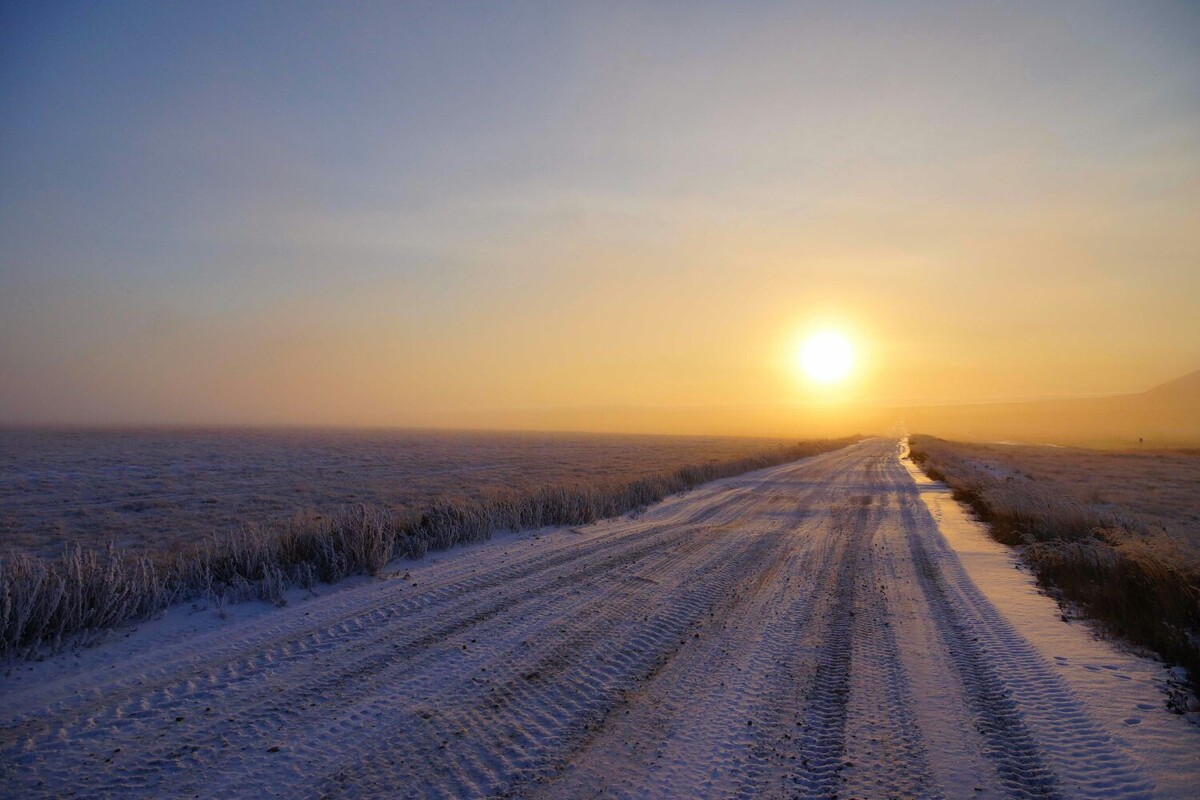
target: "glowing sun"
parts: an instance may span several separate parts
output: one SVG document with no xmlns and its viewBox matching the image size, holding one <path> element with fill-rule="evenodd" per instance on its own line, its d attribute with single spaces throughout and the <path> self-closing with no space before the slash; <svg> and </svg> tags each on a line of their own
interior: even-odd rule
<svg viewBox="0 0 1200 800">
<path fill-rule="evenodd" d="M 851 371 L 854 361 L 853 345 L 843 335 L 832 331 L 823 331 L 810 336 L 801 347 L 799 354 L 799 365 L 812 380 L 824 384 L 831 384 L 843 380 Z"/>
</svg>

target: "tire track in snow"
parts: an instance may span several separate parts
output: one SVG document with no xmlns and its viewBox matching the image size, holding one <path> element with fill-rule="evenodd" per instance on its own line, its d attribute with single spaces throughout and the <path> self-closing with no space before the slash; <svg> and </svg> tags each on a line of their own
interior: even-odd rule
<svg viewBox="0 0 1200 800">
<path fill-rule="evenodd" d="M 860 509 L 854 513 L 855 519 L 848 526 L 843 518 L 835 529 L 835 535 L 845 540 L 832 591 L 833 601 L 822 624 L 824 634 L 816 659 L 816 667 L 796 741 L 797 770 L 792 779 L 794 796 L 805 798 L 829 798 L 837 795 L 845 760 L 846 725 L 853 658 L 852 624 L 855 571 L 858 559 L 857 546 L 866 524 L 866 514 Z"/>
<path fill-rule="evenodd" d="M 342 704 L 373 693 L 403 673 L 418 672 L 455 645 L 455 637 L 482 624 L 499 624 L 498 613 L 517 621 L 524 606 L 540 601 L 547 608 L 569 611 L 574 590 L 594 587 L 602 572 L 584 581 L 582 569 L 515 598 L 507 593 L 473 609 L 470 603 L 454 603 L 446 620 L 436 617 L 406 633 L 407 619 L 397 618 L 385 626 L 361 628 L 366 634 L 353 640 L 355 647 L 332 650 L 332 659 L 318 660 L 309 652 L 310 660 L 286 671 L 287 682 L 272 683 L 269 676 L 285 669 L 286 661 L 255 673 L 256 680 L 242 691 L 235 690 L 238 679 L 210 684 L 201 696 L 177 698 L 158 694 L 135 701 L 144 711 L 116 715 L 111 719 L 86 718 L 75 724 L 88 730 L 70 737 L 77 746 L 96 736 L 123 750 L 146 735 L 145 725 L 123 738 L 106 732 L 108 725 L 119 719 L 142 720 L 172 734 L 169 740 L 146 748 L 143 763 L 159 768 L 180 759 L 195 772 L 205 760 L 221 758 L 224 770 L 238 757 L 238 748 L 270 731 L 279 729 L 298 707 L 312 706 L 321 699 L 336 696 Z M 590 566 L 604 569 L 654 554 L 656 562 L 685 558 L 698 548 L 693 542 L 678 548 L 678 537 L 672 536 L 666 542 L 642 541 L 629 551 L 610 554 Z M 197 706 L 217 699 L 233 705 L 233 712 L 206 716 Z M 179 752 L 178 739 L 187 741 L 186 753 Z M 147 771 L 138 763 L 130 767 L 139 774 Z"/>
<path fill-rule="evenodd" d="M 528 783 L 551 780 L 566 754 L 580 749 L 600 730 L 610 713 L 630 694 L 676 656 L 689 643 L 689 634 L 702 624 L 729 613 L 729 598 L 753 591 L 746 585 L 762 582 L 761 565 L 771 561 L 781 542 L 777 532 L 754 537 L 729 536 L 733 552 L 713 555 L 706 564 L 679 583 L 680 594 L 675 598 L 659 589 L 657 612 L 620 620 L 629 629 L 626 637 L 611 634 L 619 621 L 611 618 L 559 645 L 539 661 L 508 672 L 516 676 L 493 688 L 482 704 L 475 698 L 456 699 L 452 707 L 466 706 L 473 721 L 489 730 L 500 729 L 499 743 L 478 766 L 466 785 L 426 787 L 427 792 L 447 796 L 455 793 L 506 794 Z M 461 761 L 464 754 L 455 750 L 425 750 L 418 757 L 439 763 Z M 459 713 L 439 714 L 433 729 L 439 736 L 463 723 Z M 363 775 L 385 774 L 389 757 L 382 753 L 371 760 L 374 767 Z M 361 783 L 353 778 L 329 793 L 336 796 L 361 790 Z M 384 746 L 389 753 L 404 749 L 411 736 L 403 730 L 398 739 Z M 472 771 L 448 763 L 434 772 L 464 775 Z M 639 597 L 629 601 L 626 611 L 646 609 L 646 601 Z M 506 784 L 501 776 L 506 773 L 513 775 Z"/>
<path fill-rule="evenodd" d="M 914 497 L 906 497 L 900 511 L 911 552 L 929 606 L 937 616 L 943 640 L 959 672 L 978 729 L 985 741 L 989 756 L 1010 796 L 1036 798 L 1152 798 L 1154 787 L 1089 716 L 1068 686 L 972 584 L 951 552 L 920 536 Z"/>
<path fill-rule="evenodd" d="M 794 526 L 798 514 L 810 527 L 827 525 L 828 515 L 823 509 L 815 515 L 807 512 L 809 498 L 803 490 L 796 496 L 772 502 L 774 513 L 789 521 L 779 548 L 750 583 L 730 593 L 681 651 L 646 683 L 613 715 L 617 721 L 592 737 L 569 759 L 570 773 L 556 775 L 557 782 L 530 792 L 530 797 L 623 796 L 644 798 L 689 796 L 760 797 L 765 787 L 779 784 L 768 775 L 772 767 L 763 738 L 782 739 L 794 730 L 772 724 L 783 704 L 777 699 L 789 688 L 796 642 L 808 632 L 802 622 L 810 607 L 826 596 L 824 582 L 803 582 L 793 579 L 813 557 L 802 548 Z M 620 752 L 619 786 L 612 787 L 611 751 Z M 816 561 L 830 575 L 835 571 L 829 559 Z M 601 753 L 594 765 L 591 755 Z"/>
<path fill-rule="evenodd" d="M 293 660 L 301 660 L 323 650 L 337 650 L 340 658 L 347 658 L 347 649 L 374 644 L 360 641 L 362 631 L 392 624 L 393 617 L 403 621 L 430 610 L 443 614 L 441 603 L 450 600 L 464 604 L 469 603 L 471 595 L 498 588 L 512 590 L 531 577 L 543 583 L 551 570 L 580 562 L 584 572 L 595 567 L 588 559 L 615 546 L 620 538 L 626 546 L 636 539 L 692 523 L 699 523 L 725 512 L 738 495 L 732 492 L 711 503 L 699 503 L 696 509 L 658 525 L 632 525 L 611 539 L 598 538 L 535 555 L 525 562 L 493 568 L 487 572 L 411 594 L 393 591 L 369 607 L 351 603 L 335 603 L 330 611 L 312 622 L 322 621 L 323 627 L 314 627 L 302 619 L 291 621 L 306 627 L 298 630 L 295 624 L 268 628 L 267 635 L 248 642 L 223 640 L 220 634 L 211 637 L 205 663 L 194 660 L 195 643 L 174 659 L 169 654 L 153 653 L 127 665 L 128 675 L 101 687 L 82 683 L 45 687 L 63 697 L 63 705 L 77 704 L 79 716 L 86 716 L 97 707 L 110 707 L 104 695 L 136 686 L 138 695 L 148 698 L 157 690 L 160 699 L 180 696 L 194 681 L 178 683 L 177 668 L 184 663 L 194 672 L 220 670 L 229 676 L 251 672 L 258 674 Z M 669 546 L 671 542 L 660 542 L 658 546 Z"/>
<path fill-rule="evenodd" d="M 918 797 L 936 800 L 944 795 L 932 774 L 921 732 L 916 723 L 910 686 L 892 623 L 892 613 L 883 582 L 885 571 L 876 560 L 876 535 L 887 517 L 895 512 L 892 507 L 883 508 L 874 495 L 865 495 L 863 501 L 872 506 L 875 519 L 858 555 L 862 565 L 855 588 L 852 661 L 857 667 L 848 707 L 848 726 L 854 733 L 847 747 L 846 793 L 852 797 Z M 872 474 L 883 478 L 879 465 L 873 464 Z"/>
</svg>

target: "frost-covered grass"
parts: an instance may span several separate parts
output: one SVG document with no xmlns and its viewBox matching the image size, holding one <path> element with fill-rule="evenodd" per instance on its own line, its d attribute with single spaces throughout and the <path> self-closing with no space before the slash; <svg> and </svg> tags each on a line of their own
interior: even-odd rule
<svg viewBox="0 0 1200 800">
<path fill-rule="evenodd" d="M 1167 525 L 1177 518 L 1179 527 L 1187 528 L 1193 521 L 1198 485 L 1194 477 L 1162 474 L 1161 464 L 1146 461 L 1155 469 L 1139 468 L 1138 461 L 1114 453 L 1062 450 L 1022 458 L 1022 450 L 956 443 L 925 436 L 913 436 L 910 441 L 912 459 L 931 477 L 949 484 L 958 500 L 968 503 L 1000 541 L 1018 548 L 1044 588 L 1079 608 L 1117 634 L 1159 653 L 1169 662 L 1187 667 L 1194 687 L 1200 688 L 1200 559 L 1187 540 L 1173 537 Z M 1180 502 L 1173 492 L 1155 492 L 1156 486 L 1165 476 L 1177 482 L 1193 481 L 1192 502 Z M 1136 494 L 1138 513 L 1110 498 Z"/>
<path fill-rule="evenodd" d="M 312 514 L 283 521 L 249 524 L 203 538 L 196 544 L 156 558 L 111 546 L 102 552 L 72 545 L 55 561 L 14 552 L 0 560 L 0 656 L 18 656 L 57 646 L 79 634 L 107 629 L 147 615 L 185 599 L 208 598 L 218 605 L 253 597 L 280 603 L 285 588 L 337 581 L 351 574 L 374 574 L 395 557 L 420 557 L 426 552 L 489 538 L 493 531 L 583 524 L 638 509 L 700 484 L 843 447 L 853 439 L 804 442 L 731 459 L 689 465 L 632 480 L 547 486 L 533 491 L 502 494 L 486 499 L 441 500 L 418 512 L 358 504 L 332 514 Z"/>
<path fill-rule="evenodd" d="M 392 430 L 234 429 L 97 429 L 93 430 L 0 428 L 0 552 L 12 549 L 55 559 L 71 542 L 101 549 L 110 543 L 150 553 L 187 545 L 214 532 L 240 527 L 248 520 L 274 523 L 296 516 L 358 503 L 402 511 L 421 511 L 434 496 L 453 502 L 486 500 L 500 493 L 528 493 L 547 485 L 626 482 L 688 464 L 739 458 L 790 443 L 782 440 L 722 437 Z"/>
<path fill-rule="evenodd" d="M 1161 533 L 1198 556 L 1200 551 L 1200 461 L 1193 450 L 1103 450 L 1025 445 L 955 444 L 959 452 L 1006 475 L 1031 478 L 1048 492 L 1070 498 L 1096 515 L 1116 513 L 1153 533 Z"/>
</svg>

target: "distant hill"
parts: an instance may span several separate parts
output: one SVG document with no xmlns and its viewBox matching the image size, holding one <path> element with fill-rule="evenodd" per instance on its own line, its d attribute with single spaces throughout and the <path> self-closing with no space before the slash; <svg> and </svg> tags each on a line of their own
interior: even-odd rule
<svg viewBox="0 0 1200 800">
<path fill-rule="evenodd" d="M 891 434 L 900 430 L 975 441 L 1010 441 L 1136 448 L 1142 438 L 1146 447 L 1200 447 L 1200 370 L 1141 393 L 1105 397 L 1038 401 L 910 407 L 805 407 L 765 406 L 669 408 L 629 407 L 535 409 L 500 411 L 479 415 L 472 425 L 483 428 L 789 437 L 833 437 L 859 433 Z"/>
<path fill-rule="evenodd" d="M 1174 380 L 1156 386 L 1144 393 L 1144 397 L 1155 402 L 1166 401 L 1195 405 L 1200 404 L 1200 369 Z"/>
<path fill-rule="evenodd" d="M 1200 371 L 1196 371 L 1141 393 L 1108 397 L 978 405 L 897 409 L 909 430 L 956 438 L 1118 446 L 1136 446 L 1142 439 L 1147 446 L 1171 447 L 1200 444 Z"/>
</svg>

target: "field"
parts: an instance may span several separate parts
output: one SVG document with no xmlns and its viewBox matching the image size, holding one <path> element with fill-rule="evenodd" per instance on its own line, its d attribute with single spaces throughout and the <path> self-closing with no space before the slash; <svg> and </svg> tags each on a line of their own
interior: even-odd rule
<svg viewBox="0 0 1200 800">
<path fill-rule="evenodd" d="M 955 455 L 972 461 L 1001 480 L 1035 486 L 1041 491 L 1077 505 L 1098 517 L 1117 515 L 1128 523 L 1152 535 L 1161 535 L 1188 552 L 1200 556 L 1200 458 L 1195 451 L 1109 451 L 1078 448 L 999 444 L 977 444 L 956 442 L 951 446 Z"/>
<path fill-rule="evenodd" d="M 361 503 L 392 509 L 420 509 L 433 498 L 480 500 L 502 493 L 525 493 L 546 485 L 602 484 L 624 482 L 691 464 L 728 460 L 779 447 L 779 440 L 741 438 L 472 432 L 289 430 L 36 430 L 0 429 L 0 552 L 11 550 L 56 557 L 68 541 L 97 547 L 109 543 L 146 552 L 168 550 L 211 533 L 221 533 L 246 524 L 278 521 L 311 511 L 330 513 L 345 505 Z"/>
</svg>

